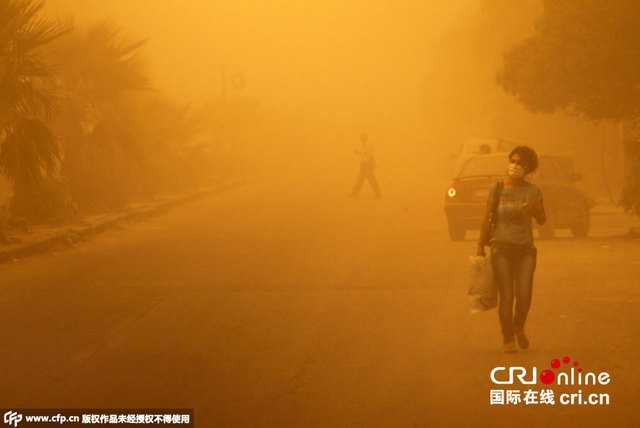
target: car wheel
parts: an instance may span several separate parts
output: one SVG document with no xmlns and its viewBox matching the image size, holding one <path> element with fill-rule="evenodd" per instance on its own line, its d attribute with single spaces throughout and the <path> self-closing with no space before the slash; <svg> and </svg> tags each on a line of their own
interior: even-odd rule
<svg viewBox="0 0 640 428">
<path fill-rule="evenodd" d="M 459 226 L 452 223 L 449 223 L 448 228 L 450 238 L 454 241 L 461 241 L 465 240 L 466 232 L 465 228 Z"/>
<path fill-rule="evenodd" d="M 590 213 L 589 208 L 585 206 L 581 217 L 578 223 L 572 226 L 571 230 L 574 237 L 585 237 L 589 233 L 590 227 Z"/>
<path fill-rule="evenodd" d="M 546 220 L 545 224 L 538 227 L 540 238 L 545 239 L 553 239 L 555 236 L 555 222 L 553 212 L 554 211 L 550 210 Z"/>
</svg>

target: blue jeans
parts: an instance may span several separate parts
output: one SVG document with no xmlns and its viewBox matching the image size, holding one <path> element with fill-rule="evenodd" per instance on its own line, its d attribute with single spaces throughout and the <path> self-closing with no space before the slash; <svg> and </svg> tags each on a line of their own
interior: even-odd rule
<svg viewBox="0 0 640 428">
<path fill-rule="evenodd" d="M 506 343 L 514 340 L 514 332 L 518 332 L 523 330 L 532 299 L 532 292 L 533 278 L 536 266 L 537 252 L 536 247 L 518 248 L 508 248 L 492 246 L 491 253 L 491 260 L 494 278 L 498 287 L 499 299 L 498 313 L 504 341 Z M 515 293 L 515 316 L 513 313 L 514 295 Z"/>
</svg>

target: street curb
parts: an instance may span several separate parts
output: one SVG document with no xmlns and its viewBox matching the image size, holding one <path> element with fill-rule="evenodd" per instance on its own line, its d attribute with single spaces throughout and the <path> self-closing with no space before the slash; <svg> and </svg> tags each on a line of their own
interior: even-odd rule
<svg viewBox="0 0 640 428">
<path fill-rule="evenodd" d="M 180 205 L 231 189 L 236 188 L 246 183 L 240 180 L 226 183 L 218 186 L 214 188 L 188 195 L 171 200 L 159 203 L 155 206 L 115 216 L 98 223 L 86 226 L 72 227 L 53 236 L 36 242 L 29 243 L 19 247 L 8 250 L 0 251 L 0 263 L 43 253 L 61 245 L 68 246 L 82 240 L 114 228 L 122 223 L 150 218 L 157 215 L 165 213 Z"/>
<path fill-rule="evenodd" d="M 627 214 L 622 207 L 615 205 L 594 205 L 590 211 L 592 215 L 600 216 L 601 215 L 612 215 Z"/>
</svg>

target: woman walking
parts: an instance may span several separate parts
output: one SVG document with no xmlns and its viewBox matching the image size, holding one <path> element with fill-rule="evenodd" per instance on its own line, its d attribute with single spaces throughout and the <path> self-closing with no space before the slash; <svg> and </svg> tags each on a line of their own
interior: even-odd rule
<svg viewBox="0 0 640 428">
<path fill-rule="evenodd" d="M 492 185 L 489 191 L 485 216 L 481 227 L 480 240 L 478 246 L 478 255 L 485 257 L 484 245 L 489 245 L 491 250 L 491 260 L 494 278 L 498 287 L 499 297 L 498 311 L 505 352 L 516 352 L 516 340 L 519 347 L 525 350 L 529 345 L 529 341 L 524 331 L 524 326 L 531 303 L 533 279 L 536 264 L 537 250 L 533 243 L 532 218 L 540 225 L 545 224 L 546 218 L 540 188 L 524 179 L 538 167 L 538 157 L 534 150 L 526 146 L 518 146 L 508 155 L 507 180 Z M 515 314 L 512 312 L 515 298 Z"/>
</svg>

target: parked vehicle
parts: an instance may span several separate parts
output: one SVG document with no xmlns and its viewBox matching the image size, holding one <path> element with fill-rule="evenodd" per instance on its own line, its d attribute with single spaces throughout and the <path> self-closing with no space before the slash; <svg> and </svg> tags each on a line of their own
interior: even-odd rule
<svg viewBox="0 0 640 428">
<path fill-rule="evenodd" d="M 445 210 L 450 238 L 455 241 L 464 240 L 467 230 L 479 230 L 485 212 L 489 187 L 493 182 L 507 180 L 506 170 L 507 160 L 505 153 L 494 153 L 483 155 L 477 155 L 467 160 L 447 189 L 445 197 Z M 546 154 L 539 154 L 539 169 L 526 179 L 539 186 L 543 194 L 547 220 L 543 226 L 536 225 L 541 238 L 549 239 L 554 237 L 556 229 L 570 228 L 575 237 L 582 237 L 588 234 L 590 227 L 590 214 L 591 202 L 587 195 L 576 187 L 575 183 L 583 178 L 580 174 L 567 171 L 561 158 Z"/>
</svg>

